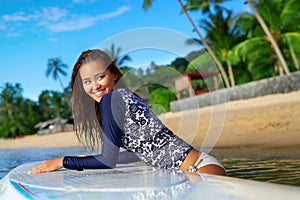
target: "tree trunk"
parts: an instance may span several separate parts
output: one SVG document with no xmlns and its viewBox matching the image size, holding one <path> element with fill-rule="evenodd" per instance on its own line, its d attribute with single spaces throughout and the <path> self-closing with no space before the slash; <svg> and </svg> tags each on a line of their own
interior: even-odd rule
<svg viewBox="0 0 300 200">
<path fill-rule="evenodd" d="M 284 72 L 282 67 L 279 62 L 280 61 L 277 61 L 274 66 L 274 69 L 279 71 L 279 75 L 281 76 L 284 75 Z"/>
<path fill-rule="evenodd" d="M 218 67 L 220 71 L 225 82 L 226 88 L 229 88 L 230 86 L 227 75 L 226 74 L 222 65 L 214 53 L 211 49 L 210 47 L 202 36 L 198 29 L 197 28 L 193 21 L 190 17 L 183 5 L 181 0 L 178 0 L 179 3 L 183 13 L 184 13 L 193 27 L 198 36 L 212 58 Z"/>
<path fill-rule="evenodd" d="M 294 63 L 296 69 L 299 70 L 299 62 L 295 54 L 294 50 L 291 45 L 289 45 L 289 49 Z"/>
<path fill-rule="evenodd" d="M 227 60 L 227 65 L 230 79 L 231 85 L 233 88 L 235 85 L 235 81 L 234 77 L 231 63 L 228 61 Z"/>
<path fill-rule="evenodd" d="M 62 81 L 58 75 L 57 77 L 62 88 L 64 94 L 64 87 Z"/>
<path fill-rule="evenodd" d="M 278 58 L 280 64 L 283 68 L 286 74 L 290 74 L 290 72 L 287 65 L 285 60 L 278 46 L 269 29 L 260 15 L 256 10 L 251 2 L 251 0 L 246 0 L 249 6 L 253 12 L 255 16 L 260 24 L 272 46 L 275 51 L 276 54 Z"/>
</svg>

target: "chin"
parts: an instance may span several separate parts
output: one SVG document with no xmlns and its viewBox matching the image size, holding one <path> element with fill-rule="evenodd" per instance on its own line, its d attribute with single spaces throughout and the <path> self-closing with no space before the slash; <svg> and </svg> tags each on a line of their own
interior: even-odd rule
<svg viewBox="0 0 300 200">
<path fill-rule="evenodd" d="M 99 103 L 100 103 L 102 97 L 98 98 L 95 98 L 93 99 Z"/>
</svg>

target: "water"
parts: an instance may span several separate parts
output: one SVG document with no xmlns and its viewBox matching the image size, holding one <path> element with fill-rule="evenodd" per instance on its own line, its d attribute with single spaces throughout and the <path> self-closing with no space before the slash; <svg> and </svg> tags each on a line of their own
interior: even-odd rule
<svg viewBox="0 0 300 200">
<path fill-rule="evenodd" d="M 278 183 L 292 185 L 300 186 L 300 159 L 271 159 L 267 160 L 253 159 L 224 159 L 223 162 L 226 168 L 228 173 L 230 176 L 267 182 Z"/>
<path fill-rule="evenodd" d="M 77 147 L 73 147 L 71 148 L 36 148 L 22 149 L 18 149 L 8 150 L 0 149 L 0 179 L 4 177 L 10 170 L 20 165 L 25 163 L 38 161 L 42 161 L 46 159 L 50 159 L 58 157 L 62 157 L 66 155 L 75 155 L 86 154 L 86 152 L 84 148 Z"/>
<path fill-rule="evenodd" d="M 300 186 L 300 160 L 299 153 L 300 149 L 299 146 L 297 147 L 270 149 L 245 148 L 217 149 L 212 152 L 224 165 L 229 176 L 268 182 Z M 12 169 L 24 163 L 44 160 L 67 155 L 75 155 L 86 154 L 87 152 L 84 148 L 76 147 L 70 148 L 54 148 L 28 149 L 0 150 L 0 178 L 2 178 Z"/>
<path fill-rule="evenodd" d="M 217 157 L 224 165 L 226 169 L 229 176 L 248 179 L 260 181 L 267 182 L 291 185 L 300 186 L 300 148 L 299 144 L 294 146 L 286 146 L 273 148 L 260 146 L 261 147 L 254 146 L 232 147 L 233 148 L 214 149 L 211 153 Z"/>
</svg>

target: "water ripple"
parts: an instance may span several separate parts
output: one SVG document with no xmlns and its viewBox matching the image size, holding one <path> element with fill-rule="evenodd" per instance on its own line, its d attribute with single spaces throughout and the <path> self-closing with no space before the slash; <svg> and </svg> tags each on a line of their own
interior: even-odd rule
<svg viewBox="0 0 300 200">
<path fill-rule="evenodd" d="M 260 181 L 292 185 L 300 186 L 300 158 L 292 158 L 284 157 L 280 158 L 279 156 L 274 157 L 268 156 L 259 158 L 226 158 L 220 159 L 226 169 L 229 176 L 248 179 Z M 41 149 L 32 149 L 0 150 L 0 179 L 4 177 L 9 171 L 18 166 L 25 163 L 30 162 L 39 161 L 52 158 L 59 157 L 66 155 L 71 155 L 86 154 L 86 151 L 82 148 L 43 148 Z"/>
<path fill-rule="evenodd" d="M 236 158 L 228 159 L 229 158 L 221 160 L 227 170 L 228 175 L 230 176 L 249 179 L 254 180 L 276 183 L 292 185 L 300 186 L 300 174 L 299 170 L 300 166 L 300 159 L 258 159 L 254 159 Z"/>
</svg>

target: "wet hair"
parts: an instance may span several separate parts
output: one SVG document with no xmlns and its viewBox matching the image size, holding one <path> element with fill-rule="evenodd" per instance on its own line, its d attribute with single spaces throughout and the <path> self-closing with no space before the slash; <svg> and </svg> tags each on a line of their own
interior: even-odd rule
<svg viewBox="0 0 300 200">
<path fill-rule="evenodd" d="M 115 88 L 126 87 L 122 77 L 122 73 L 108 54 L 98 49 L 93 49 L 82 52 L 74 66 L 72 73 L 71 83 L 72 95 L 72 109 L 74 121 L 74 130 L 77 137 L 79 141 L 85 145 L 89 150 L 94 151 L 98 150 L 101 146 L 102 131 L 101 130 L 101 121 L 99 107 L 99 103 L 87 94 L 84 90 L 82 80 L 79 73 L 81 66 L 92 61 L 101 60 L 106 64 L 106 69 L 116 76 Z"/>
</svg>

